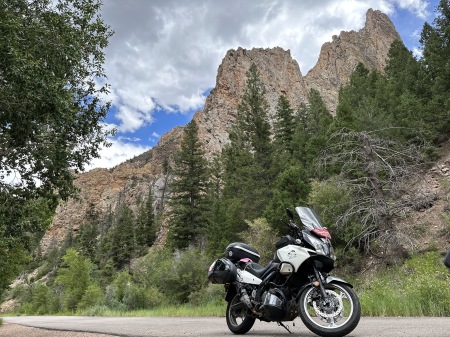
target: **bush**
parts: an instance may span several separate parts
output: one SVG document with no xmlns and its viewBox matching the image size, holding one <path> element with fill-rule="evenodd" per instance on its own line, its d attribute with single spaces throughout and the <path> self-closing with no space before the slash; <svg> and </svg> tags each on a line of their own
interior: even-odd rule
<svg viewBox="0 0 450 337">
<path fill-rule="evenodd" d="M 105 301 L 105 295 L 103 291 L 98 285 L 92 284 L 90 285 L 89 285 L 80 301 L 77 306 L 77 310 L 83 310 L 88 308 L 102 305 Z"/>
<path fill-rule="evenodd" d="M 133 272 L 136 283 L 143 285 L 147 289 L 156 288 L 165 298 L 168 304 L 181 303 L 186 303 L 189 299 L 190 294 L 205 286 L 208 282 L 207 276 L 207 271 L 211 261 L 197 248 L 189 249 L 172 254 L 168 249 L 162 248 L 153 250 L 133 266 Z"/>
<path fill-rule="evenodd" d="M 364 315 L 373 316 L 440 316 L 442 317 L 450 315 L 450 287 L 448 286 L 450 279 L 450 275 L 442 262 L 442 256 L 436 252 L 431 252 L 421 256 L 417 256 L 405 262 L 402 266 L 391 269 L 383 274 L 376 277 L 370 283 L 365 285 L 360 297 L 362 308 Z"/>
<path fill-rule="evenodd" d="M 208 286 L 190 294 L 189 297 L 189 304 L 196 306 L 202 306 L 212 304 L 220 304 L 225 303 L 224 298 L 225 296 L 224 285 L 210 284 Z"/>
<path fill-rule="evenodd" d="M 142 288 L 136 285 L 130 285 L 125 289 L 125 294 L 123 299 L 123 303 L 129 310 L 146 309 L 150 309 L 155 307 L 161 304 L 163 297 L 156 288 L 148 289 Z"/>
<path fill-rule="evenodd" d="M 260 253 L 261 257 L 260 264 L 264 265 L 268 263 L 272 258 L 275 251 L 275 243 L 278 239 L 278 236 L 276 232 L 269 224 L 266 219 L 260 218 L 253 221 L 246 221 L 249 228 L 243 232 L 240 233 L 239 236 L 243 241 L 256 249 Z"/>
</svg>

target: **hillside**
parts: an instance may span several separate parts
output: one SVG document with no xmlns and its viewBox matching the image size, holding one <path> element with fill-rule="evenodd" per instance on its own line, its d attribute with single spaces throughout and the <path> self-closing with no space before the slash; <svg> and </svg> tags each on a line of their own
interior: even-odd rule
<svg viewBox="0 0 450 337">
<path fill-rule="evenodd" d="M 199 126 L 199 136 L 206 154 L 209 159 L 229 142 L 228 133 L 236 118 L 236 110 L 245 86 L 245 75 L 251 64 L 255 63 L 260 71 L 261 79 L 266 87 L 270 115 L 273 116 L 278 97 L 282 94 L 288 99 L 293 107 L 307 101 L 307 94 L 310 89 L 317 89 L 330 111 L 335 112 L 339 88 L 346 83 L 358 63 L 364 64 L 367 68 L 382 70 L 385 66 L 389 47 L 393 41 L 401 39 L 393 24 L 387 16 L 379 11 L 368 10 L 365 27 L 358 31 L 342 32 L 323 45 L 317 64 L 304 76 L 289 51 L 278 48 L 269 49 L 255 48 L 248 50 L 240 48 L 228 51 L 218 69 L 216 85 L 211 91 L 206 100 L 204 109 L 194 114 L 194 119 Z M 76 180 L 76 184 L 80 191 L 78 200 L 71 200 L 59 206 L 51 227 L 47 232 L 41 242 L 41 251 L 45 253 L 60 245 L 70 230 L 76 233 L 91 208 L 101 213 L 105 213 L 109 209 L 115 210 L 120 197 L 124 196 L 126 203 L 136 211 L 137 200 L 147 194 L 148 186 L 152 187 L 155 210 L 159 212 L 163 210 L 170 186 L 171 177 L 164 174 L 163 169 L 164 160 L 170 162 L 179 145 L 182 128 L 178 127 L 163 135 L 157 145 L 147 152 L 112 169 L 96 169 L 79 175 Z M 163 227 L 159 234 L 159 241 L 165 241 L 166 231 Z"/>
</svg>

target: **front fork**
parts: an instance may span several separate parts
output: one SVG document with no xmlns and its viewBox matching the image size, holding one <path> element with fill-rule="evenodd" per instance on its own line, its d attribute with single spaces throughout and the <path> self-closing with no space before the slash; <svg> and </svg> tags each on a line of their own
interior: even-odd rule
<svg viewBox="0 0 450 337">
<path fill-rule="evenodd" d="M 318 271 L 315 266 L 313 266 L 313 270 L 315 275 L 315 279 L 312 283 L 314 287 L 319 288 L 323 300 L 325 300 L 328 296 L 325 289 L 323 282 L 323 279 Z"/>
</svg>

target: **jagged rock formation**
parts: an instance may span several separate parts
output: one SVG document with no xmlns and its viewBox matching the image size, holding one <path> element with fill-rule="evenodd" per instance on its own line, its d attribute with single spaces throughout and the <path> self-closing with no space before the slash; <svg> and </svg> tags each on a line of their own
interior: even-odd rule
<svg viewBox="0 0 450 337">
<path fill-rule="evenodd" d="M 301 102 L 306 102 L 308 91 L 313 88 L 318 90 L 332 113 L 335 111 L 339 87 L 347 82 L 356 65 L 361 62 L 369 68 L 375 68 L 381 71 L 385 66 L 389 47 L 393 41 L 401 38 L 389 18 L 379 11 L 368 10 L 365 27 L 359 31 L 343 32 L 331 42 L 324 44 L 317 64 L 304 78 L 296 61 L 292 59 L 290 52 L 279 48 L 267 49 L 255 48 L 249 51 L 241 48 L 228 51 L 219 67 L 215 85 L 206 100 L 204 110 L 196 112 L 194 118 L 199 124 L 199 137 L 209 158 L 228 142 L 228 132 L 236 117 L 236 111 L 245 87 L 246 73 L 252 63 L 256 64 L 260 72 L 260 77 L 265 85 L 271 114 L 273 116 L 279 95 L 285 95 L 293 107 L 297 107 Z M 163 171 L 163 163 L 170 160 L 177 149 L 183 128 L 178 127 L 165 134 L 153 149 L 110 170 L 96 169 L 78 176 L 76 183 L 80 190 L 79 200 L 72 200 L 59 206 L 51 228 L 45 235 L 41 243 L 42 252 L 46 252 L 53 246 L 61 243 L 69 229 L 77 230 L 91 207 L 103 213 L 111 209 L 113 212 L 120 197 L 125 198 L 125 202 L 135 209 L 138 199 L 146 195 L 150 185 L 152 186 L 156 208 L 161 209 L 167 196 L 170 179 Z M 162 230 L 159 238 L 163 241 L 166 231 Z"/>
<path fill-rule="evenodd" d="M 308 89 L 315 89 L 320 92 L 330 112 L 334 113 L 338 102 L 338 92 L 340 87 L 347 83 L 348 79 L 358 63 L 362 63 L 369 69 L 377 69 L 382 71 L 386 65 L 387 57 L 390 46 L 394 40 L 402 40 L 390 19 L 383 13 L 369 9 L 366 15 L 366 26 L 359 31 L 341 32 L 340 36 L 333 36 L 332 42 L 326 43 L 322 46 L 319 58 L 317 64 L 309 71 L 304 80 Z"/>
</svg>

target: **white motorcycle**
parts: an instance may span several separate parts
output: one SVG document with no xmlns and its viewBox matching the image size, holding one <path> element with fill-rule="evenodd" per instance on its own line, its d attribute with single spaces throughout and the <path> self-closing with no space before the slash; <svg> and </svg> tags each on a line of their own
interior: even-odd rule
<svg viewBox="0 0 450 337">
<path fill-rule="evenodd" d="M 326 228 L 322 226 L 317 217 L 311 209 L 306 207 L 295 208 L 305 229 L 301 230 L 293 220 L 293 213 L 288 209 L 289 222 L 283 222 L 289 227 L 292 235 L 282 236 L 276 244 L 277 251 L 272 261 L 265 267 L 258 264 L 260 256 L 255 249 L 243 243 L 232 243 L 226 248 L 225 256 L 213 262 L 208 271 L 208 277 L 211 282 L 225 285 L 226 293 L 225 299 L 228 303 L 226 313 L 226 319 L 229 329 L 236 334 L 245 334 L 251 329 L 256 319 L 267 322 L 276 322 L 291 333 L 290 329 L 282 322 L 293 321 L 298 315 L 307 328 L 317 335 L 328 337 L 345 336 L 355 329 L 359 322 L 361 314 L 360 304 L 351 284 L 340 278 L 327 275 L 333 269 L 335 258 L 330 240 L 331 236 Z"/>
</svg>

